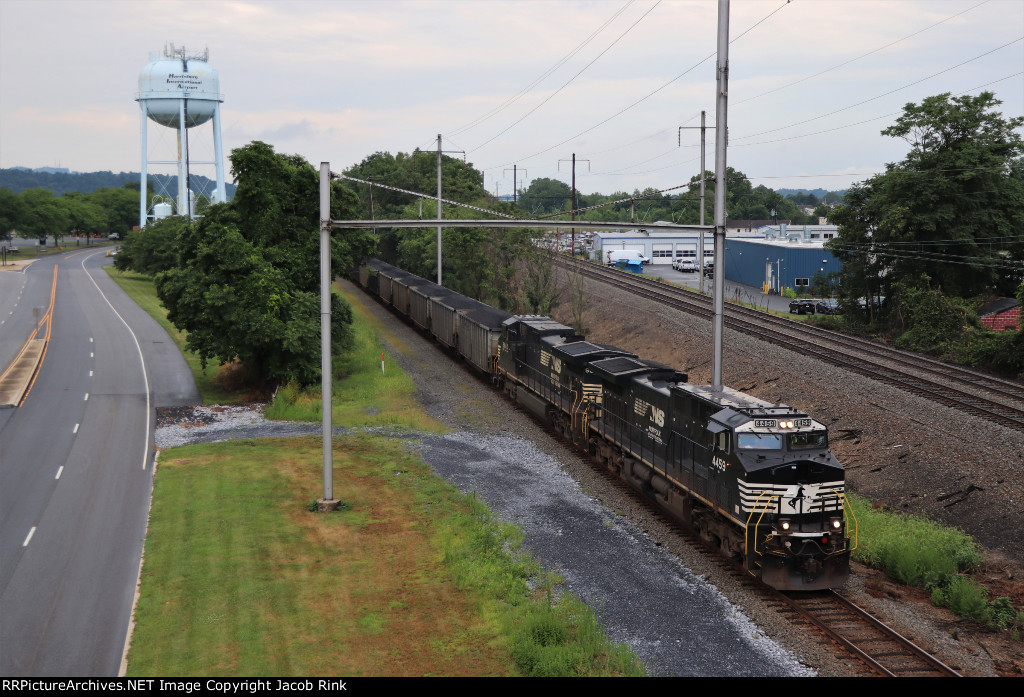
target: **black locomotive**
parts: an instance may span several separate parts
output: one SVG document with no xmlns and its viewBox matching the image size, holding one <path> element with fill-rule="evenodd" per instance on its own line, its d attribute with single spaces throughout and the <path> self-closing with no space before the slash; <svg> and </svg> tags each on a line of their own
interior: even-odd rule
<svg viewBox="0 0 1024 697">
<path fill-rule="evenodd" d="M 849 573 L 850 542 L 847 531 L 855 527 L 844 496 L 844 469 L 828 448 L 827 427 L 793 408 L 760 400 L 730 388 L 690 385 L 685 373 L 614 347 L 587 341 L 568 327 L 543 316 L 514 316 L 465 297 L 376 260 L 360 269 L 360 285 L 487 375 L 510 396 L 679 519 L 689 524 L 768 585 L 783 590 L 815 590 L 841 586 Z"/>
</svg>

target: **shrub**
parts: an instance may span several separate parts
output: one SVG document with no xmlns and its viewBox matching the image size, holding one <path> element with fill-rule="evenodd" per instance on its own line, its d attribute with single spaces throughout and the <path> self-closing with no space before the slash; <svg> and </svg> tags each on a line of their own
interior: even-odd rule
<svg viewBox="0 0 1024 697">
<path fill-rule="evenodd" d="M 964 300 L 945 296 L 941 291 L 928 288 L 929 279 L 926 277 L 893 284 L 893 303 L 890 317 L 894 330 L 904 330 L 895 342 L 899 348 L 924 352 L 934 352 L 954 343 L 963 335 L 967 327 L 976 326 L 979 321 Z"/>
<path fill-rule="evenodd" d="M 968 619 L 980 622 L 989 622 L 992 616 L 987 599 L 988 591 L 969 577 L 957 574 L 953 577 L 943 593 L 944 603 L 951 610 L 958 615 Z"/>
<path fill-rule="evenodd" d="M 1014 621 L 1017 615 L 1008 596 L 1002 596 L 993 601 L 990 606 L 992 624 L 1002 629 L 1008 628 Z"/>
<path fill-rule="evenodd" d="M 988 369 L 1004 375 L 1015 376 L 1024 371 L 1024 340 L 1020 339 L 1022 333 L 1013 331 L 997 332 L 980 329 L 973 329 L 964 333 L 961 338 L 951 350 L 951 356 L 955 361 L 970 366 Z"/>
</svg>

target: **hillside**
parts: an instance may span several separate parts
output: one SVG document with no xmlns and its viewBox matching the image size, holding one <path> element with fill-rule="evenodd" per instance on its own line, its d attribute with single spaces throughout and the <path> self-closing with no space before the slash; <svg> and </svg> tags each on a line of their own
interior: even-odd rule
<svg viewBox="0 0 1024 697">
<path fill-rule="evenodd" d="M 36 188 L 48 189 L 58 196 L 70 192 L 91 193 L 100 188 L 120 188 L 127 185 L 137 188 L 141 175 L 137 172 L 122 172 L 116 173 L 105 171 L 84 173 L 60 171 L 53 171 L 54 168 L 41 168 L 34 170 L 20 167 L 0 169 L 0 188 L 6 188 L 16 194 L 22 193 L 25 189 Z M 148 178 L 150 191 L 159 192 L 177 192 L 177 175 L 150 174 Z M 193 174 L 191 178 L 193 191 L 212 192 L 216 183 L 207 177 Z M 234 184 L 226 183 L 227 199 L 232 200 L 236 188 Z"/>
</svg>

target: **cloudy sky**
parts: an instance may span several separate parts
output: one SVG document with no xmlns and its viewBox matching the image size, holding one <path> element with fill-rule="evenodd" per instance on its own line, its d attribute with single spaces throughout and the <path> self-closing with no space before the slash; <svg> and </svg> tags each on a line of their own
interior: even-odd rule
<svg viewBox="0 0 1024 697">
<path fill-rule="evenodd" d="M 0 0 L 0 166 L 61 166 L 76 171 L 139 171 L 141 155 L 139 106 L 134 100 L 140 70 L 168 41 L 198 52 L 208 48 L 211 66 L 219 71 L 225 152 L 256 139 L 339 171 L 378 151 L 434 150 L 439 132 L 444 146 L 484 171 L 488 190 L 510 194 L 514 164 L 520 176 L 570 179 L 570 158 L 576 154 L 578 187 L 586 193 L 678 186 L 699 171 L 699 132 L 700 112 L 714 125 L 717 3 L 713 0 L 585 0 L 420 2 L 290 1 Z M 878 133 L 894 121 L 904 104 L 947 91 L 957 95 L 994 90 L 1006 116 L 1024 115 L 1024 1 L 1002 0 L 732 0 L 730 25 L 729 164 L 750 176 L 755 186 L 841 189 L 903 158 L 908 145 Z M 200 126 L 192 135 L 193 158 L 212 157 L 210 129 Z M 150 125 L 150 155 L 173 146 L 173 131 Z M 708 169 L 713 169 L 713 131 L 708 132 Z"/>
</svg>

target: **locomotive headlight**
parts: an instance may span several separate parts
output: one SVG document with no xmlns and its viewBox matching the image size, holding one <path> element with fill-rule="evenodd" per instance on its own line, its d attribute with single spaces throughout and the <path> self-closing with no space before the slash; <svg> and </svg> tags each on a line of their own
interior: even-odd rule
<svg viewBox="0 0 1024 697">
<path fill-rule="evenodd" d="M 831 521 L 831 526 L 834 530 L 838 530 L 842 527 L 842 522 L 840 518 L 832 518 Z"/>
<path fill-rule="evenodd" d="M 790 521 L 786 519 L 779 520 L 779 527 L 784 531 L 790 531 Z"/>
</svg>

